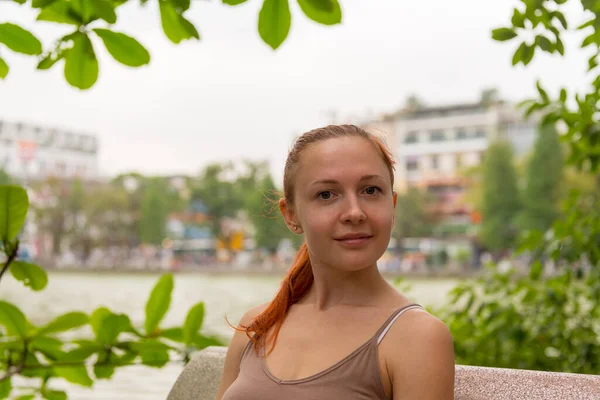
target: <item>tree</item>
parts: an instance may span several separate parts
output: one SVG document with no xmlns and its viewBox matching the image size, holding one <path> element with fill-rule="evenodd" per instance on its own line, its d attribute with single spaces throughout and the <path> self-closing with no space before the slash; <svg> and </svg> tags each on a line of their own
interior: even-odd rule
<svg viewBox="0 0 600 400">
<path fill-rule="evenodd" d="M 164 183 L 160 178 L 155 178 L 148 181 L 143 189 L 141 208 L 141 212 L 139 228 L 139 237 L 143 243 L 155 245 L 160 245 L 165 237 L 167 219 L 169 211 L 166 196 L 168 195 Z"/>
<path fill-rule="evenodd" d="M 64 74 L 68 84 L 83 90 L 91 88 L 97 81 L 99 73 L 99 66 L 93 41 L 102 42 L 107 51 L 117 62 L 130 67 L 139 67 L 149 64 L 151 57 L 146 48 L 136 39 L 124 33 L 112 30 L 112 26 L 117 22 L 121 6 L 135 0 L 31 0 L 14 0 L 15 3 L 38 10 L 37 21 L 72 25 L 72 32 L 53 41 L 52 46 L 44 50 L 42 43 L 30 32 L 17 25 L 9 23 L 0 23 L 0 43 L 16 53 L 39 57 L 38 70 L 47 70 L 64 59 Z M 258 31 L 262 40 L 275 50 L 285 41 L 290 30 L 292 17 L 287 0 L 264 0 L 258 18 Z M 200 36 L 194 24 L 185 17 L 194 2 L 190 0 L 159 0 L 159 9 L 162 28 L 168 39 L 175 44 L 194 39 L 199 40 Z M 297 0 L 302 11 L 310 19 L 324 25 L 334 25 L 341 22 L 342 13 L 338 0 Z M 9 66 L 4 59 L 0 57 L 0 80 L 9 74 Z M 247 0 L 221 0 L 225 5 L 233 6 L 245 3 Z M 145 5 L 149 0 L 140 0 L 140 6 Z"/>
<path fill-rule="evenodd" d="M 285 224 L 278 208 L 278 201 L 280 197 L 274 184 L 272 178 L 269 174 L 262 179 L 256 189 L 246 199 L 246 203 L 245 207 L 249 215 L 255 229 L 255 239 L 257 247 L 267 249 L 272 255 L 276 252 L 280 242 L 284 238 L 293 236 Z"/>
<path fill-rule="evenodd" d="M 227 218 L 234 218 L 239 210 L 243 208 L 244 200 L 240 195 L 240 188 L 237 187 L 236 178 L 237 178 L 235 169 L 232 163 L 214 163 L 205 167 L 192 190 L 192 201 L 199 200 L 208 207 L 209 221 L 213 235 L 229 250 L 229 244 L 231 243 L 232 233 L 224 224 Z"/>
<path fill-rule="evenodd" d="M 398 247 L 400 249 L 403 239 L 413 237 L 420 237 L 429 235 L 432 230 L 430 217 L 427 213 L 426 207 L 428 200 L 427 195 L 419 189 L 411 186 L 406 192 L 398 195 L 395 213 L 395 218 L 392 236 L 398 241 Z"/>
<path fill-rule="evenodd" d="M 483 165 L 482 212 L 482 221 L 480 234 L 482 242 L 489 250 L 500 251 L 508 249 L 514 245 L 516 237 L 516 232 L 514 224 L 519 211 L 519 196 L 517 184 L 517 177 L 513 161 L 513 151 L 511 145 L 504 141 L 496 141 L 490 145 L 486 152 Z"/>
<path fill-rule="evenodd" d="M 520 226 L 525 229 L 532 229 L 544 232 L 550 227 L 559 214 L 558 206 L 561 193 L 563 162 L 560 139 L 554 126 L 550 125 L 541 129 L 536 140 L 532 156 L 526 166 L 526 185 L 523 191 L 522 202 L 523 210 L 520 220 Z"/>
<path fill-rule="evenodd" d="M 520 240 L 519 247 L 533 255 L 528 277 L 515 275 L 515 271 L 499 272 L 492 269 L 476 282 L 465 282 L 452 291 L 450 304 L 442 314 L 454 335 L 457 360 L 461 363 L 513 368 L 582 373 L 595 373 L 600 366 L 600 344 L 598 340 L 600 309 L 597 305 L 600 292 L 600 206 L 600 123 L 598 116 L 600 105 L 600 75 L 598 67 L 600 52 L 600 0 L 522 0 L 520 6 L 514 9 L 509 26 L 494 29 L 491 36 L 498 41 L 520 40 L 512 59 L 513 66 L 521 63 L 526 67 L 539 52 L 564 54 L 563 34 L 574 24 L 564 16 L 564 9 L 580 2 L 587 20 L 577 27 L 576 31 L 586 31 L 580 47 L 588 49 L 588 74 L 590 85 L 579 93 L 562 88 L 554 97 L 537 81 L 538 98 L 523 102 L 527 115 L 536 112 L 540 114 L 542 128 L 553 124 L 559 131 L 561 140 L 568 146 L 567 169 L 567 182 L 573 185 L 572 176 L 581 175 L 596 178 L 574 184 L 563 204 L 562 213 L 547 232 L 532 230 Z M 558 268 L 553 277 L 544 273 L 544 260 L 552 260 Z"/>
</svg>

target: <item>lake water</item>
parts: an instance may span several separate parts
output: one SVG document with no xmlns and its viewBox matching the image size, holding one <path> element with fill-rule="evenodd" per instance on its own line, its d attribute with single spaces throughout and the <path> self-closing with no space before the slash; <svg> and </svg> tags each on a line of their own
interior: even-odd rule
<svg viewBox="0 0 600 400">
<path fill-rule="evenodd" d="M 135 326 L 143 325 L 145 304 L 148 296 L 160 274 L 64 272 L 52 271 L 49 275 L 49 284 L 43 292 L 31 292 L 6 274 L 0 283 L 0 299 L 14 303 L 24 311 L 34 324 L 42 324 L 63 313 L 77 310 L 89 313 L 98 307 L 105 306 L 115 312 L 123 312 L 130 316 Z M 183 324 L 187 312 L 192 305 L 200 301 L 205 301 L 206 311 L 203 334 L 216 334 L 227 340 L 232 336 L 232 331 L 225 322 L 225 315 L 233 323 L 237 323 L 245 311 L 252 306 L 266 302 L 273 297 L 279 286 L 282 276 L 210 275 L 188 273 L 175 275 L 175 285 L 170 309 L 161 326 L 165 327 Z M 172 363 L 161 369 L 155 369 L 143 366 L 135 366 L 118 369 L 110 381 L 97 381 L 91 390 L 54 379 L 54 387 L 67 391 L 71 400 L 143 400 L 164 400 L 183 367 L 180 363 Z M 422 305 L 442 305 L 449 290 L 456 284 L 456 280 L 449 279 L 415 280 L 407 279 L 412 288 L 408 295 Z"/>
</svg>

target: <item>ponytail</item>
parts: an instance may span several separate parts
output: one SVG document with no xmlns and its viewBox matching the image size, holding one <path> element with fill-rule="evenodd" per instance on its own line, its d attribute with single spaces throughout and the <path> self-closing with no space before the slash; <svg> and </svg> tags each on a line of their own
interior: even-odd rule
<svg viewBox="0 0 600 400">
<path fill-rule="evenodd" d="M 268 346 L 270 347 L 266 354 L 267 355 L 271 352 L 276 342 L 281 327 L 289 308 L 303 297 L 311 286 L 314 279 L 307 246 L 304 242 L 296 254 L 295 258 L 276 295 L 265 310 L 256 317 L 250 325 L 234 329 L 241 331 L 245 331 L 247 336 L 253 341 L 255 350 L 258 353 L 261 348 L 266 350 Z M 268 332 L 272 328 L 274 329 L 269 335 Z"/>
</svg>

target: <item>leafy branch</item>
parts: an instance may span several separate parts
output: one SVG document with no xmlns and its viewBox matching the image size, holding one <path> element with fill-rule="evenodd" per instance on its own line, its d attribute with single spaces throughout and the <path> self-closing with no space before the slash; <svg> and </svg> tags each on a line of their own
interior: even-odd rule
<svg viewBox="0 0 600 400">
<path fill-rule="evenodd" d="M 136 39 L 124 33 L 114 31 L 110 28 L 117 22 L 120 6 L 136 0 L 13 0 L 19 5 L 28 5 L 38 12 L 36 21 L 74 26 L 74 31 L 56 40 L 50 48 L 44 51 L 42 44 L 32 33 L 17 25 L 8 22 L 0 24 L 0 43 L 15 52 L 39 57 L 37 70 L 46 70 L 51 68 L 58 62 L 64 59 L 64 75 L 70 85 L 83 90 L 91 88 L 97 81 L 99 74 L 99 67 L 93 40 L 100 39 L 107 51 L 117 62 L 130 67 L 139 67 L 149 64 L 151 57 L 147 49 Z M 192 5 L 192 0 L 154 0 L 158 5 L 160 16 L 161 27 L 165 35 L 172 43 L 177 44 L 187 40 L 201 40 L 197 27 L 186 17 Z M 291 14 L 288 0 L 264 0 L 258 19 L 258 31 L 262 40 L 275 50 L 287 39 L 291 26 Z M 332 25 L 341 23 L 342 13 L 338 0 L 297 0 L 302 11 L 310 19 L 322 25 Z M 9 64 L 0 56 L 0 80 L 9 74 Z M 222 0 L 224 5 L 235 6 L 245 3 L 247 0 Z M 145 6 L 149 0 L 139 0 L 139 6 Z"/>
<path fill-rule="evenodd" d="M 182 327 L 162 328 L 161 324 L 170 306 L 174 283 L 172 274 L 168 273 L 159 278 L 146 303 L 144 328 L 139 330 L 134 327 L 129 316 L 101 307 L 90 314 L 74 311 L 59 316 L 45 325 L 35 326 L 17 306 L 6 301 L 0 301 L 0 399 L 8 397 L 13 392 L 12 379 L 16 375 L 33 379 L 41 379 L 41 387 L 33 390 L 47 399 L 67 399 L 66 393 L 49 389 L 48 384 L 51 379 L 62 378 L 74 384 L 91 387 L 95 379 L 110 379 L 117 368 L 133 365 L 143 365 L 159 368 L 172 360 L 173 354 L 179 354 L 182 361 L 187 362 L 191 352 L 222 343 L 219 339 L 201 334 L 204 317 L 204 303 L 199 302 L 190 309 Z M 37 265 L 18 260 L 18 235 L 23 226 L 29 205 L 27 192 L 19 186 L 0 186 L 0 236 L 4 245 L 2 250 L 7 256 L 3 271 L 10 270 L 14 278 L 35 291 L 44 290 L 48 281 L 46 271 Z M 84 327 L 90 327 L 93 333 L 93 338 L 62 339 Z M 27 396 L 31 393 L 20 394 Z"/>
</svg>

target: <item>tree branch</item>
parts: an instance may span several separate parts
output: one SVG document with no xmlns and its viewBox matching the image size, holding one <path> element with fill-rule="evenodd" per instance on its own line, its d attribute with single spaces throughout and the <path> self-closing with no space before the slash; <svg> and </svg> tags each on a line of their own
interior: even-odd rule
<svg viewBox="0 0 600 400">
<path fill-rule="evenodd" d="M 16 240 L 14 248 L 12 248 L 8 255 L 8 257 L 5 263 L 0 271 L 0 279 L 1 281 L 2 277 L 10 265 L 16 258 L 18 254 L 19 244 L 19 240 Z M 9 243 L 9 241 L 7 240 L 2 241 L 2 242 L 6 251 L 7 248 Z"/>
</svg>

